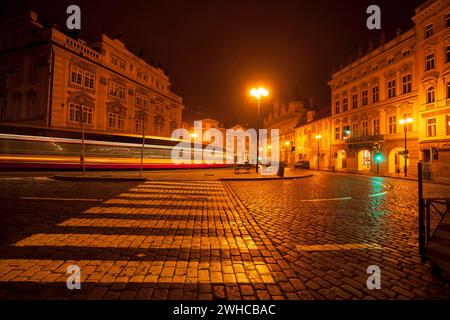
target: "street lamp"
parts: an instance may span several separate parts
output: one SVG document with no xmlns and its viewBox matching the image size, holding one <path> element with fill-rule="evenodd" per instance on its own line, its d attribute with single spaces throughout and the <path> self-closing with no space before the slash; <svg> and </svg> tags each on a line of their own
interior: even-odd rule
<svg viewBox="0 0 450 320">
<path fill-rule="evenodd" d="M 260 88 L 252 88 L 250 91 L 250 95 L 256 98 L 257 100 L 257 108 L 258 106 L 257 113 L 257 131 L 256 129 L 257 135 L 257 153 L 256 157 L 257 161 L 256 166 L 256 173 L 258 173 L 259 155 L 259 128 L 260 108 L 261 100 L 263 96 L 268 96 L 269 93 L 268 90 L 262 87 L 258 87 Z"/>
<path fill-rule="evenodd" d="M 316 135 L 315 138 L 317 141 L 317 170 L 319 170 L 320 166 L 319 167 L 320 155 L 319 145 L 320 139 L 323 137 L 320 134 L 318 135 Z"/>
<path fill-rule="evenodd" d="M 399 120 L 399 124 L 403 125 L 404 131 L 404 176 L 407 177 L 407 160 L 408 156 L 407 143 L 407 124 L 413 122 L 413 119 L 409 117 L 408 118 L 402 119 Z"/>
</svg>

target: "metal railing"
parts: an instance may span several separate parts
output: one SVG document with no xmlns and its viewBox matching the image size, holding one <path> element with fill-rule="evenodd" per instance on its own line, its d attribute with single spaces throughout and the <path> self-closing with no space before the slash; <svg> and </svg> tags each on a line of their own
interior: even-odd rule
<svg viewBox="0 0 450 320">
<path fill-rule="evenodd" d="M 446 214 L 450 212 L 450 198 L 423 198 L 423 164 L 420 160 L 418 164 L 418 178 L 419 200 L 419 253 L 423 262 L 425 258 L 425 250 L 429 243 L 436 229 Z"/>
</svg>

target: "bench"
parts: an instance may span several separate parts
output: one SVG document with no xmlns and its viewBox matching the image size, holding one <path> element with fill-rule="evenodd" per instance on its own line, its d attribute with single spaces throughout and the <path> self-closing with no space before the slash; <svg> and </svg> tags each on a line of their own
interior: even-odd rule
<svg viewBox="0 0 450 320">
<path fill-rule="evenodd" d="M 250 172 L 250 168 L 251 168 L 250 164 L 238 164 L 235 168 L 235 174 L 239 174 L 241 170 L 244 170 L 244 174 L 245 173 L 249 174 Z"/>
</svg>

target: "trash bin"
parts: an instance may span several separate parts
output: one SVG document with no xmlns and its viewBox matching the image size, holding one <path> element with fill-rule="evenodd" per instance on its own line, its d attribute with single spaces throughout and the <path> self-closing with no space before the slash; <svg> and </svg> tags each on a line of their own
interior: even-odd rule
<svg viewBox="0 0 450 320">
<path fill-rule="evenodd" d="M 280 164 L 278 168 L 277 175 L 279 177 L 284 177 L 285 166 L 282 164 Z"/>
</svg>

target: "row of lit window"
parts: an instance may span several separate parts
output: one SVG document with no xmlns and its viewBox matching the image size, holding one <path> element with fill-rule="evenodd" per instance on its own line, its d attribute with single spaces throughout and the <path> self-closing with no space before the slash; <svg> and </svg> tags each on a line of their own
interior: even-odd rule
<svg viewBox="0 0 450 320">
<path fill-rule="evenodd" d="M 352 125 L 347 125 L 342 127 L 342 135 L 341 132 L 341 127 L 339 126 L 335 127 L 335 140 L 339 140 L 342 138 L 344 140 L 348 139 L 352 137 L 359 137 L 359 128 L 358 123 L 352 123 Z M 397 116 L 390 116 L 388 119 L 388 134 L 397 134 Z M 372 132 L 375 136 L 380 134 L 380 119 L 378 118 L 372 121 Z M 361 122 L 361 136 L 369 136 L 369 122 L 366 120 Z M 412 132 L 412 123 L 407 123 L 403 125 L 405 125 L 408 132 Z M 413 116 L 409 113 L 404 115 L 404 119 L 411 118 Z"/>
<path fill-rule="evenodd" d="M 112 54 L 110 56 L 110 60 L 111 64 L 120 68 L 123 70 L 126 70 L 126 61 Z M 137 78 L 138 78 L 144 81 L 148 81 L 149 80 L 149 76 L 147 72 L 146 72 L 141 69 L 137 68 L 137 72 L 136 74 Z M 151 82 L 154 83 L 157 88 L 165 90 L 166 88 L 160 81 L 156 79 L 152 76 L 151 78 Z M 134 72 L 134 65 L 130 63 L 130 72 Z"/>
<path fill-rule="evenodd" d="M 406 94 L 411 92 L 412 88 L 412 77 L 411 73 L 406 75 L 402 76 L 402 94 Z M 396 96 L 396 79 L 391 80 L 387 81 L 387 98 L 392 98 Z M 372 89 L 372 98 L 371 102 L 375 103 L 379 102 L 380 97 L 379 90 L 379 86 L 373 86 Z M 361 105 L 366 107 L 369 103 L 368 89 L 361 90 Z M 358 108 L 358 94 L 353 94 L 351 98 L 351 105 L 352 109 Z M 343 96 L 342 101 L 342 112 L 348 111 L 348 98 Z M 338 97 L 335 103 L 335 113 L 341 113 L 341 101 Z"/>
<path fill-rule="evenodd" d="M 93 125 L 93 120 L 94 108 L 89 106 L 83 106 L 76 104 L 71 103 L 69 106 L 68 121 L 74 123 L 78 123 L 82 122 L 87 125 Z M 107 117 L 107 127 L 110 129 L 122 130 L 126 128 L 125 127 L 126 116 L 122 114 L 112 113 L 114 112 L 108 112 Z M 139 134 L 144 128 L 144 120 L 139 119 L 135 119 L 135 131 Z M 162 135 L 164 128 L 164 122 L 159 121 L 155 121 L 154 126 L 156 130 L 156 134 Z"/>
</svg>

